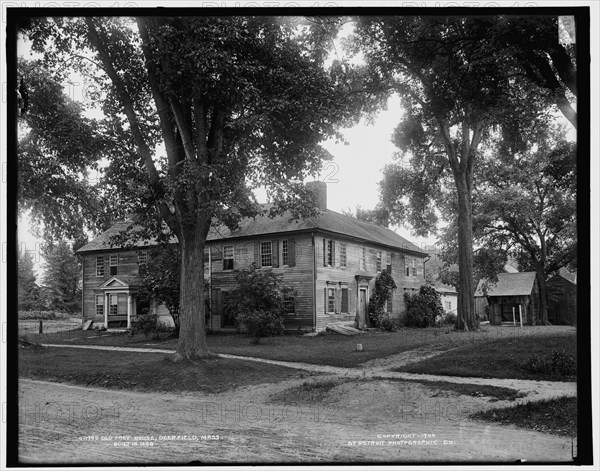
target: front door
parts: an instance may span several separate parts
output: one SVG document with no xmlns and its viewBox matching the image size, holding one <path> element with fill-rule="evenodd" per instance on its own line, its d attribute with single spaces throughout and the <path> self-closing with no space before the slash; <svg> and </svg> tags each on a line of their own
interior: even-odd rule
<svg viewBox="0 0 600 471">
<path fill-rule="evenodd" d="M 361 325 L 368 326 L 367 303 L 367 289 L 363 288 L 359 288 L 359 317 Z"/>
<path fill-rule="evenodd" d="M 107 319 L 108 323 L 108 327 L 114 328 L 115 327 L 127 327 L 127 294 L 123 293 L 116 294 L 108 294 L 109 302 L 109 307 Z"/>
</svg>

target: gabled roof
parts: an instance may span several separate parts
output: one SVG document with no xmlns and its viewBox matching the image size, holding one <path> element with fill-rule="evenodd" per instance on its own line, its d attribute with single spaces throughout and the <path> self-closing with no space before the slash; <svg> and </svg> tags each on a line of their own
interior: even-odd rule
<svg viewBox="0 0 600 471">
<path fill-rule="evenodd" d="M 570 282 L 574 284 L 577 284 L 577 272 L 571 272 L 565 268 L 561 268 L 559 271 L 558 276 L 560 276 Z"/>
<path fill-rule="evenodd" d="M 211 229 L 207 238 L 208 242 L 226 239 L 243 238 L 292 233 L 318 231 L 340 235 L 393 248 L 402 249 L 426 256 L 427 254 L 421 250 L 416 245 L 389 229 L 355 219 L 330 210 L 324 210 L 318 216 L 290 222 L 290 214 L 284 214 L 271 218 L 267 216 L 259 216 L 242 220 L 239 228 L 233 231 L 224 226 Z M 132 222 L 125 221 L 116 224 L 95 239 L 78 250 L 79 253 L 116 248 L 110 246 L 110 238 L 127 228 Z M 156 245 L 155 239 L 149 241 L 138 241 L 132 246 L 139 247 Z M 174 237 L 173 242 L 177 242 Z"/>
<path fill-rule="evenodd" d="M 116 276 L 112 276 L 101 284 L 98 288 L 100 289 L 121 288 L 130 288 L 139 283 L 139 279 L 137 277 L 129 275 L 120 275 Z"/>
<path fill-rule="evenodd" d="M 522 272 L 518 273 L 498 273 L 498 280 L 495 284 L 488 281 L 487 296 L 527 296 L 531 294 L 536 278 L 536 272 Z M 487 280 L 481 279 L 478 284 L 477 288 L 475 292 L 475 296 L 484 296 L 483 285 Z"/>
<path fill-rule="evenodd" d="M 454 294 L 458 295 L 456 288 L 452 286 L 441 284 L 443 285 L 438 285 L 433 287 L 438 292 L 442 294 L 447 294 L 451 295 Z"/>
</svg>

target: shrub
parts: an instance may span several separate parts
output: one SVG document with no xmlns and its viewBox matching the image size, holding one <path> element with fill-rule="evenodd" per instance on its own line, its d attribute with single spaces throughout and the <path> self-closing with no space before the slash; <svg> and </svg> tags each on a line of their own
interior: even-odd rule
<svg viewBox="0 0 600 471">
<path fill-rule="evenodd" d="M 559 350 L 553 350 L 551 355 L 532 355 L 524 362 L 520 366 L 526 370 L 533 373 L 541 373 L 556 377 L 570 377 L 575 376 L 577 371 L 575 358 L 571 355 L 567 353 L 563 348 Z"/>
<path fill-rule="evenodd" d="M 283 319 L 285 296 L 292 296 L 293 292 L 290 288 L 284 287 L 282 283 L 283 277 L 269 269 L 258 270 L 253 266 L 248 270 L 241 270 L 236 273 L 236 288 L 228 292 L 223 303 L 224 311 L 235 318 L 235 324 L 238 332 L 247 334 L 253 338 L 253 343 L 258 343 L 261 337 L 282 334 L 284 330 Z"/>
<path fill-rule="evenodd" d="M 443 318 L 444 323 L 450 325 L 456 325 L 457 319 L 457 314 L 453 312 L 449 312 L 451 313 L 446 313 Z"/>
<path fill-rule="evenodd" d="M 258 344 L 261 337 L 280 335 L 284 333 L 283 315 L 281 311 L 273 309 L 274 310 L 258 310 L 241 312 L 236 317 L 236 325 L 238 332 L 246 334 L 253 338 L 252 342 Z"/>
<path fill-rule="evenodd" d="M 139 315 L 132 321 L 129 333 L 131 337 L 137 334 L 144 334 L 147 338 L 152 336 L 152 339 L 156 340 L 160 339 L 160 333 L 170 333 L 173 329 L 158 321 L 157 315 L 148 313 Z"/>
<path fill-rule="evenodd" d="M 68 319 L 72 317 L 72 315 L 65 312 L 49 310 L 47 311 L 18 311 L 18 318 L 21 320 L 63 320 Z"/>
<path fill-rule="evenodd" d="M 439 293 L 432 286 L 423 285 L 417 294 L 404 293 L 404 300 L 406 309 L 404 319 L 404 324 L 409 327 L 417 327 L 421 328 L 435 325 L 436 319 L 439 316 L 443 318 L 445 314 L 441 302 Z"/>
</svg>

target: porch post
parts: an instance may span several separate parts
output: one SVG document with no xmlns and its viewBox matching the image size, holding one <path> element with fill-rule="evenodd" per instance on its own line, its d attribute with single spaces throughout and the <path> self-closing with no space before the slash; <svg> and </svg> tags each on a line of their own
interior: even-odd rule
<svg viewBox="0 0 600 471">
<path fill-rule="evenodd" d="M 109 294 L 110 293 L 106 292 L 104 294 L 104 324 L 105 328 L 108 328 L 108 314 L 109 304 L 108 306 L 109 300 Z"/>
<path fill-rule="evenodd" d="M 129 329 L 131 326 L 131 315 L 132 301 L 132 297 L 130 293 L 127 293 L 127 328 Z"/>
</svg>

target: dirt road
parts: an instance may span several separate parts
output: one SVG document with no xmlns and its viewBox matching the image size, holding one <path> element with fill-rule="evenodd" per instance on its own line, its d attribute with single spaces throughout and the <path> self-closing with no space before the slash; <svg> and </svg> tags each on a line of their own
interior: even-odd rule
<svg viewBox="0 0 600 471">
<path fill-rule="evenodd" d="M 215 395 L 195 393 L 177 394 L 116 391 L 29 380 L 20 381 L 20 458 L 25 463 L 191 463 L 285 463 L 300 462 L 325 463 L 461 461 L 571 461 L 571 439 L 516 428 L 473 421 L 467 415 L 479 410 L 508 405 L 503 401 L 489 402 L 489 398 L 469 397 L 412 382 L 381 380 L 344 382 L 330 391 L 320 404 L 277 405 L 271 402 L 270 395 L 307 381 L 337 376 L 333 374 L 312 377 L 310 372 L 299 372 L 299 378 L 289 381 L 245 387 Z M 531 388 L 527 400 L 537 393 Z M 548 389 L 540 386 L 541 396 Z"/>
</svg>

